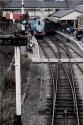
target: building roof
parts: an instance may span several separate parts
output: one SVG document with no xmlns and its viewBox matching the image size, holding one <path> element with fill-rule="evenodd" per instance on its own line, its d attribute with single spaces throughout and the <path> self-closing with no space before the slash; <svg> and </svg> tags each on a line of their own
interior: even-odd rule
<svg viewBox="0 0 83 125">
<path fill-rule="evenodd" d="M 78 5 L 77 7 L 76 5 L 76 10 L 79 12 L 83 13 L 83 5 Z"/>
<path fill-rule="evenodd" d="M 78 16 L 82 15 L 81 14 L 81 13 L 77 11 L 73 11 L 72 13 L 68 14 L 65 16 L 59 19 L 62 20 L 77 20 Z"/>
<path fill-rule="evenodd" d="M 35 1 L 37 0 L 33 1 L 24 0 L 24 4 L 25 8 L 67 8 L 67 5 L 65 1 L 50 1 L 52 2 L 44 1 Z M 12 0 L 11 2 L 7 1 L 7 3 L 5 7 L 3 8 L 9 8 L 7 9 L 14 8 L 12 9 L 17 8 L 21 8 L 21 1 L 19 0 Z"/>
<path fill-rule="evenodd" d="M 83 0 L 67 0 L 67 5 L 68 3 L 69 8 L 71 8 L 75 9 L 77 5 L 83 5 Z"/>
<path fill-rule="evenodd" d="M 24 0 L 25 8 L 71 8 L 75 9 L 77 5 L 83 5 L 83 0 L 66 0 L 62 1 L 52 0 Z M 20 8 L 21 6 L 21 0 L 1 0 L 3 4 L 5 2 L 6 3 L 4 7 L 3 5 L 3 8 L 9 8 L 7 9 L 14 8 L 12 9 L 16 8 Z M 0 1 L 0 5 L 1 7 L 1 3 Z"/>
<path fill-rule="evenodd" d="M 60 18 L 65 16 L 73 12 L 75 10 L 71 9 L 62 9 L 64 10 L 59 10 L 59 11 L 52 13 L 54 14 L 52 14 L 48 16 Z"/>
<path fill-rule="evenodd" d="M 77 5 L 75 9 L 63 9 L 53 13 L 50 15 L 48 16 L 60 18 L 65 16 L 75 11 L 80 12 L 78 13 L 83 13 L 83 5 Z"/>
</svg>

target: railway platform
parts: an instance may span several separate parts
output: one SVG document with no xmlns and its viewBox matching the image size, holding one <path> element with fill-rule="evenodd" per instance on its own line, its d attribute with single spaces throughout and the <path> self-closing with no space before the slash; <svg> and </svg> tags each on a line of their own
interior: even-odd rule
<svg viewBox="0 0 83 125">
<path fill-rule="evenodd" d="M 54 58 L 47 59 L 45 58 L 40 58 L 39 47 L 38 43 L 35 37 L 33 36 L 31 40 L 30 41 L 33 45 L 34 43 L 34 47 L 32 48 L 33 50 L 33 52 L 31 53 L 27 51 L 29 57 L 32 61 L 34 63 L 48 63 L 50 61 L 52 63 L 58 62 L 58 59 Z M 58 33 L 69 39 L 74 42 L 79 46 L 82 51 L 83 51 L 83 43 L 81 41 L 77 41 L 74 37 L 71 36 L 70 38 L 70 36 L 66 34 L 61 32 L 56 32 Z M 83 60 L 82 58 L 77 58 L 69 60 L 70 59 L 66 58 L 64 59 L 60 59 L 61 62 L 66 63 L 64 62 L 69 62 L 69 61 L 73 63 L 76 62 L 81 62 L 82 64 Z M 82 45 L 81 46 L 81 44 L 82 44 Z"/>
<path fill-rule="evenodd" d="M 27 51 L 28 53 L 29 58 L 33 61 L 31 62 L 39 62 L 40 59 L 39 48 L 36 38 L 35 39 L 34 35 L 30 41 L 34 46 L 32 47 L 32 51 L 34 52 L 31 53 Z"/>
</svg>

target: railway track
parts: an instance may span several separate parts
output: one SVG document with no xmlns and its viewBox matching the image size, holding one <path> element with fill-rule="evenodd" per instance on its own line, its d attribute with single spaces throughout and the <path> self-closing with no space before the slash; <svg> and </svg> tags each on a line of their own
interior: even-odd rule
<svg viewBox="0 0 83 125">
<path fill-rule="evenodd" d="M 52 38 L 53 42 L 55 39 L 57 42 L 58 44 L 59 42 L 58 46 L 59 45 L 61 49 L 62 46 L 62 50 L 64 48 L 67 48 L 71 54 L 74 58 L 76 57 L 80 58 L 79 57 L 83 58 L 83 55 L 81 51 L 78 46 L 74 43 L 70 42 L 71 41 L 66 39 L 59 37 L 61 36 L 54 36 L 54 40 Z M 65 47 L 65 46 L 66 46 L 67 47 Z"/>
<path fill-rule="evenodd" d="M 64 63 L 60 62 L 61 54 L 61 50 L 60 52 L 61 47 L 56 44 L 56 45 L 58 52 L 57 54 L 54 49 L 55 48 L 51 48 L 53 47 L 45 41 L 45 38 L 44 41 L 42 40 L 44 42 L 39 41 L 39 43 L 42 49 L 43 50 L 46 57 L 46 58 L 50 59 L 49 58 L 50 57 L 49 54 L 43 46 L 43 43 L 49 45 L 47 45 L 53 53 L 54 56 L 55 54 L 55 58 L 59 58 L 58 59 L 57 65 L 56 63 L 51 64 L 49 59 L 49 63 L 49 65 L 53 82 L 52 81 L 54 89 L 53 100 L 52 105 L 53 103 L 52 112 L 52 125 L 81 125 L 80 115 L 79 110 L 79 106 L 78 102 L 79 102 L 77 97 L 78 92 L 77 92 L 75 84 L 73 71 L 71 62 L 63 64 Z M 66 50 L 65 50 L 66 54 L 69 59 L 69 61 L 71 57 L 69 52 L 66 52 Z"/>
<path fill-rule="evenodd" d="M 56 45 L 59 49 L 59 51 L 63 50 L 65 52 L 66 58 L 74 58 L 73 59 L 74 61 L 77 66 L 82 73 L 83 73 L 83 71 L 78 62 L 76 62 L 75 57 L 79 58 L 83 58 L 83 56 L 81 52 L 79 53 L 80 52 L 76 52 L 79 50 L 75 51 L 77 50 L 72 49 L 73 47 L 71 47 L 70 46 L 71 45 L 66 45 L 68 44 L 64 43 L 63 39 L 62 41 L 58 38 L 55 37 L 55 39 L 51 37 L 51 40 L 53 40 L 48 42 L 51 42 L 52 42 L 55 47 Z M 75 56 L 72 55 L 70 49 L 69 51 L 69 47 L 71 48 L 73 51 Z M 60 58 L 63 57 L 61 58 L 65 58 L 64 56 L 62 57 L 60 53 Z M 48 43 L 48 44 L 49 44 L 50 43 Z M 61 45 L 60 46 L 60 44 L 61 44 Z"/>
</svg>

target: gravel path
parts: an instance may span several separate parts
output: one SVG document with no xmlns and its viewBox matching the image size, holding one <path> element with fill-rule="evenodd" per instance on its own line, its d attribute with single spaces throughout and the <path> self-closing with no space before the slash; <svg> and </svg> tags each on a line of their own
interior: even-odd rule
<svg viewBox="0 0 83 125">
<path fill-rule="evenodd" d="M 48 69 L 48 65 L 46 64 L 33 64 L 31 69 L 31 73 L 29 86 L 27 94 L 25 100 L 23 107 L 23 111 L 22 118 L 23 125 L 48 125 L 48 121 L 50 121 L 50 114 L 49 117 L 48 117 L 46 109 L 47 109 L 47 105 L 46 98 L 49 98 L 51 90 L 49 89 L 51 89 L 50 86 L 51 86 L 50 83 L 51 85 L 50 79 L 50 75 Z"/>
</svg>

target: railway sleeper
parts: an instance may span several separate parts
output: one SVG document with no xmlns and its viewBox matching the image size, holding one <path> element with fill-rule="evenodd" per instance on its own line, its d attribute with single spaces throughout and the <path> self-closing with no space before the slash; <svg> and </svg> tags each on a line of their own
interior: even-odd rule
<svg viewBox="0 0 83 125">
<path fill-rule="evenodd" d="M 68 83 L 64 81 L 63 83 L 62 83 L 58 81 L 59 85 L 58 84 L 58 88 L 61 88 L 70 89 L 70 85 L 67 85 Z"/>
<path fill-rule="evenodd" d="M 63 104 L 59 105 L 61 104 L 56 104 L 56 109 L 61 108 L 66 109 L 70 109 L 74 108 L 74 106 L 69 104 L 64 104 L 66 103 Z"/>
<path fill-rule="evenodd" d="M 74 113 L 71 112 L 68 112 L 66 115 L 67 117 L 71 119 L 73 117 L 77 118 L 76 117 L 76 113 L 72 112 Z M 55 117 L 58 117 L 60 115 L 65 116 L 65 113 L 63 112 L 55 112 Z"/>
<path fill-rule="evenodd" d="M 59 106 L 64 105 L 72 105 L 74 104 L 70 101 L 62 101 L 64 102 L 61 101 L 55 104 L 57 105 L 61 105 Z M 63 103 L 64 103 L 64 104 L 63 105 Z"/>
<path fill-rule="evenodd" d="M 66 89 L 64 90 L 69 89 L 70 91 L 70 86 L 68 86 L 64 84 L 65 85 L 61 86 L 59 84 L 58 89 Z"/>
<path fill-rule="evenodd" d="M 71 100 L 74 100 L 70 97 L 72 96 L 65 96 L 67 95 L 63 96 L 59 95 L 56 99 L 57 101 L 62 100 L 60 101 L 65 100 L 73 101 Z"/>
<path fill-rule="evenodd" d="M 75 117 L 76 117 L 76 113 L 74 111 L 72 112 L 73 111 L 68 111 L 66 115 L 71 118 L 72 116 Z M 58 116 L 62 115 L 63 117 L 65 115 L 64 110 L 62 111 L 55 111 L 55 117 Z"/>
<path fill-rule="evenodd" d="M 59 118 L 60 117 L 56 118 L 54 123 L 56 124 L 54 125 L 64 125 L 65 124 L 65 117 Z M 77 125 L 77 121 L 76 118 L 72 117 L 73 118 L 67 118 L 66 121 L 67 119 L 66 123 L 67 121 L 67 125 Z"/>
<path fill-rule="evenodd" d="M 71 93 L 72 92 L 68 90 L 68 91 L 64 89 L 62 89 L 58 91 L 58 94 L 63 94 L 65 96 L 66 95 L 70 95 Z"/>
<path fill-rule="evenodd" d="M 61 106 L 55 106 L 55 111 L 64 111 L 65 110 L 70 111 L 74 111 L 74 107 L 72 106 L 69 107 L 64 105 L 64 106 L 59 107 Z"/>
<path fill-rule="evenodd" d="M 65 106 L 61 106 L 63 107 L 58 106 L 58 108 L 56 105 L 55 111 L 59 112 L 63 112 L 65 108 L 68 112 L 72 112 L 70 111 L 74 112 L 73 111 L 75 112 L 77 111 L 74 111 L 74 107 L 72 106 L 69 107 Z"/>
</svg>

